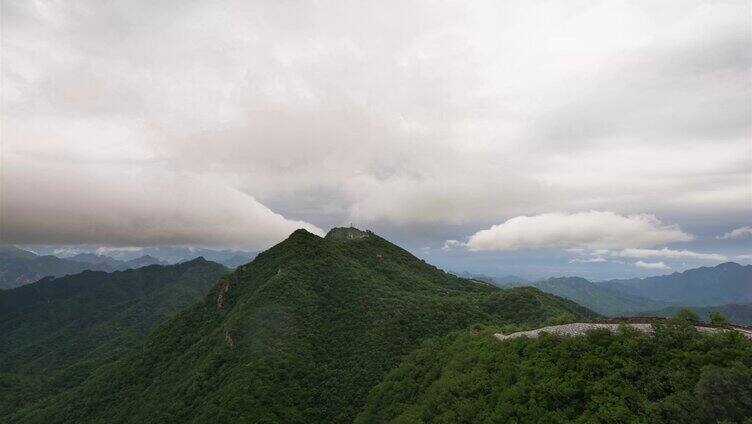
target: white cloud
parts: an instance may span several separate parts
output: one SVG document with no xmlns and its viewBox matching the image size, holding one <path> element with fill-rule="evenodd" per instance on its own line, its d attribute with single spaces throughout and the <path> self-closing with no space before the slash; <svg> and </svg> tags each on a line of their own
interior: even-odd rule
<svg viewBox="0 0 752 424">
<path fill-rule="evenodd" d="M 708 253 L 700 253 L 687 250 L 675 250 L 664 248 L 658 250 L 651 249 L 628 248 L 618 251 L 611 252 L 610 255 L 618 257 L 641 258 L 650 258 L 685 259 L 690 259 L 716 261 L 726 261 L 728 258 L 724 255 Z"/>
<path fill-rule="evenodd" d="M 470 236 L 467 245 L 470 250 L 513 250 L 523 248 L 562 247 L 586 247 L 594 249 L 607 249 L 633 247 L 647 247 L 672 242 L 692 240 L 692 236 L 675 225 L 666 225 L 653 215 L 647 214 L 629 215 L 625 216 L 608 211 L 591 211 L 570 214 L 558 213 L 550 213 L 533 216 L 519 216 L 485 230 L 480 231 Z"/>
<path fill-rule="evenodd" d="M 602 257 L 595 257 L 593 258 L 589 258 L 585 259 L 575 258 L 570 260 L 569 262 L 572 263 L 601 263 L 606 262 L 606 259 Z"/>
<path fill-rule="evenodd" d="M 732 230 L 732 231 L 728 232 L 721 236 L 717 237 L 719 239 L 739 239 L 748 238 L 752 237 L 752 227 L 748 226 L 744 226 Z"/>
<path fill-rule="evenodd" d="M 446 250 L 444 251 L 450 250 L 454 248 L 459 247 L 464 245 L 465 244 L 457 240 L 446 240 L 443 245 L 442 250 Z"/>
<path fill-rule="evenodd" d="M 53 250 L 52 254 L 56 256 L 65 258 L 66 257 L 71 257 L 83 252 L 81 249 L 65 247 L 66 248 L 57 248 Z"/>
<path fill-rule="evenodd" d="M 95 253 L 98 255 L 110 256 L 119 254 L 123 253 L 134 252 L 139 252 L 144 250 L 140 247 L 118 247 L 100 246 L 96 248 Z"/>
<path fill-rule="evenodd" d="M 663 262 L 644 262 L 640 260 L 634 263 L 634 265 L 639 268 L 649 269 L 654 270 L 670 270 L 671 268 Z"/>
</svg>

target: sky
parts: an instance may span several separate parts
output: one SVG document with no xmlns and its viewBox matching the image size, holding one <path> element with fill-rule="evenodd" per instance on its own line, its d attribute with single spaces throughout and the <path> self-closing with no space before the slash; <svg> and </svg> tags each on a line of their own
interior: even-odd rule
<svg viewBox="0 0 752 424">
<path fill-rule="evenodd" d="M 106 249 L 169 245 L 263 250 L 301 227 L 320 235 L 335 225 L 368 228 L 444 269 L 496 275 L 516 274 L 531 278 L 555 275 L 581 275 L 591 279 L 661 274 L 728 261 L 752 263 L 752 4 L 748 1 L 397 1 L 393 2 L 283 1 L 1 1 L 0 242 L 33 246 L 93 246 Z"/>
</svg>

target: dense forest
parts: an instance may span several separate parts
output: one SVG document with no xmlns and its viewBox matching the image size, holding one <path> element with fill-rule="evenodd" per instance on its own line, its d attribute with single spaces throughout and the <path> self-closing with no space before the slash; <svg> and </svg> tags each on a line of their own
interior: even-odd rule
<svg viewBox="0 0 752 424">
<path fill-rule="evenodd" d="M 507 422 L 514 423 L 698 423 L 752 423 L 752 341 L 733 331 L 716 334 L 700 333 L 683 320 L 672 320 L 667 323 L 655 325 L 655 334 L 647 335 L 625 326 L 617 335 L 605 330 L 592 330 L 584 336 L 564 337 L 545 334 L 539 338 L 519 338 L 501 342 L 492 336 L 493 329 L 484 328 L 476 332 L 461 331 L 428 341 L 412 353 L 375 388 L 357 422 L 362 423 L 400 422 L 485 423 Z"/>
<path fill-rule="evenodd" d="M 137 269 L 113 272 L 89 271 L 58 278 L 49 278 L 7 291 L 0 292 L 0 415 L 16 410 L 37 399 L 74 385 L 83 380 L 99 365 L 107 362 L 140 344 L 153 329 L 206 294 L 209 289 L 227 269 L 222 265 L 199 258 L 191 261 L 169 266 L 153 265 Z"/>
</svg>

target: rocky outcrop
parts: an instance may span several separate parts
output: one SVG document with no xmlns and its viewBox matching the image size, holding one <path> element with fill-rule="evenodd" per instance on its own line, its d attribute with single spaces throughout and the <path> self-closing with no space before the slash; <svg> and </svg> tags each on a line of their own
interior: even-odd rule
<svg viewBox="0 0 752 424">
<path fill-rule="evenodd" d="M 231 276 L 226 277 L 220 286 L 217 295 L 217 308 L 220 309 L 226 304 L 228 298 L 228 294 L 231 289 L 237 284 L 238 280 L 237 276 L 234 274 L 229 275 Z"/>
<path fill-rule="evenodd" d="M 225 330 L 225 341 L 232 350 L 235 346 L 235 340 L 231 331 L 227 330 Z"/>
</svg>

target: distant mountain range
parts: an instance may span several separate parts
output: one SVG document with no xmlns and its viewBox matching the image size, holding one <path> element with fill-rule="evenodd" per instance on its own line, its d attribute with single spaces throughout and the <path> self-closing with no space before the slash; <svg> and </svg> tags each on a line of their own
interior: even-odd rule
<svg viewBox="0 0 752 424">
<path fill-rule="evenodd" d="M 648 309 L 657 309 L 667 306 L 666 303 L 654 301 L 650 299 L 621 292 L 598 283 L 594 283 L 580 277 L 560 277 L 534 282 L 520 282 L 496 283 L 502 287 L 511 287 L 532 286 L 549 293 L 572 300 L 597 312 L 608 316 L 629 315 Z"/>
<path fill-rule="evenodd" d="M 664 308 L 659 310 L 644 311 L 634 315 L 641 316 L 656 316 L 667 317 L 674 316 L 679 309 L 686 308 L 692 310 L 698 315 L 701 320 L 709 321 L 711 312 L 719 312 L 732 323 L 744 325 L 752 325 L 752 303 L 742 303 L 738 304 L 727 304 L 715 306 L 703 307 L 685 307 L 673 306 Z"/>
<path fill-rule="evenodd" d="M 107 268 L 106 270 L 110 271 L 130 269 L 151 265 L 168 265 L 168 262 L 150 255 L 144 255 L 130 260 L 124 261 L 112 258 L 112 257 L 90 253 L 81 253 L 65 259 L 96 265 L 100 265 Z"/>
<path fill-rule="evenodd" d="M 202 257 L 208 260 L 219 263 L 231 268 L 250 262 L 255 257 L 256 252 L 226 249 L 220 250 L 200 248 L 173 246 L 156 246 L 142 248 L 135 251 L 130 251 L 120 252 L 114 251 L 110 254 L 106 255 L 91 253 L 80 253 L 76 255 L 63 257 L 67 259 L 77 259 L 86 262 L 95 263 L 99 261 L 105 260 L 115 265 L 113 268 L 117 268 L 117 264 L 128 263 L 136 263 L 135 260 L 146 257 L 165 264 L 171 264 L 178 263 L 193 259 L 197 257 Z"/>
<path fill-rule="evenodd" d="M 138 255 L 149 255 L 163 260 L 169 263 L 177 263 L 193 259 L 200 256 L 208 260 L 223 264 L 228 267 L 233 268 L 248 263 L 256 256 L 256 252 L 239 250 L 225 249 L 219 250 L 204 248 L 173 246 L 157 246 L 153 247 L 146 247 L 138 251 Z M 133 259 L 129 256 L 117 257 L 117 259 Z"/>
<path fill-rule="evenodd" d="M 659 315 L 664 315 L 683 306 L 708 306 L 729 305 L 728 311 L 736 311 L 730 319 L 739 323 L 745 323 L 752 320 L 752 316 L 746 314 L 744 308 L 734 308 L 728 304 L 752 303 L 752 266 L 744 266 L 730 262 L 713 267 L 704 267 L 673 274 L 640 279 L 614 280 L 603 282 L 594 282 L 578 277 L 562 277 L 533 282 L 500 281 L 492 278 L 494 283 L 502 287 L 534 286 L 545 292 L 569 299 L 602 314 L 611 316 L 643 314 L 647 311 L 654 311 Z"/>
<path fill-rule="evenodd" d="M 85 270 L 113 270 L 109 265 L 101 263 L 91 263 L 59 258 L 51 255 L 37 255 L 31 252 L 11 246 L 0 246 L 0 289 L 9 289 L 34 282 L 46 276 L 60 276 L 78 273 Z"/>
<path fill-rule="evenodd" d="M 57 277 L 79 273 L 85 270 L 102 271 L 109 272 L 137 268 L 150 265 L 163 265 L 182 262 L 200 257 L 219 263 L 230 268 L 234 268 L 250 261 L 256 253 L 231 250 L 222 250 L 179 248 L 168 247 L 162 248 L 157 247 L 144 249 L 141 253 L 150 252 L 136 257 L 125 259 L 117 259 L 110 256 L 91 253 L 79 253 L 75 255 L 66 257 L 60 257 L 52 255 L 38 255 L 32 252 L 13 246 L 0 246 L 0 289 L 8 289 L 31 283 L 48 276 Z M 153 255 L 156 252 L 161 252 L 170 259 Z"/>
<path fill-rule="evenodd" d="M 599 284 L 606 286 L 627 294 L 648 298 L 652 300 L 690 306 L 710 306 L 733 303 L 741 303 L 752 302 L 752 265 L 743 266 L 733 262 L 728 262 L 712 267 L 703 267 L 667 275 L 637 279 L 610 280 Z"/>
</svg>

